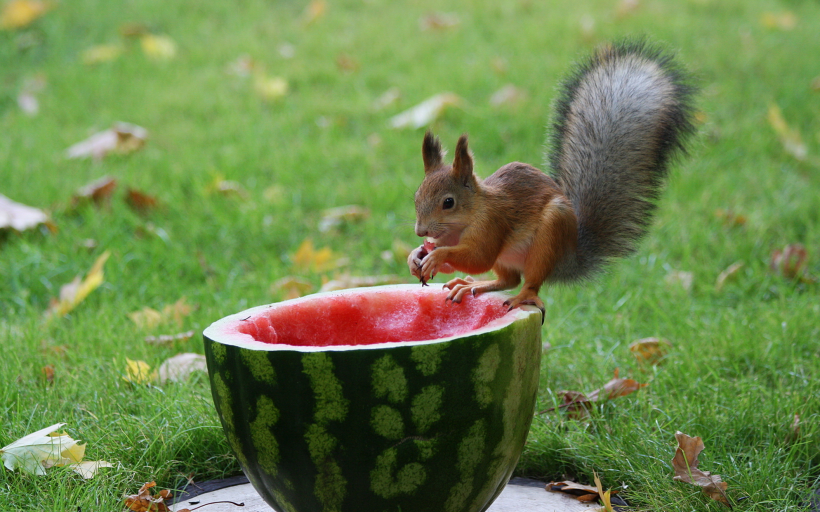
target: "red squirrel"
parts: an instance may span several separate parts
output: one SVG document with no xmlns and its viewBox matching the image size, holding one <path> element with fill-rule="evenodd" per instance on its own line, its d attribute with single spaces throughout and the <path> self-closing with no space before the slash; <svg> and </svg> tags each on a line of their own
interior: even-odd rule
<svg viewBox="0 0 820 512">
<path fill-rule="evenodd" d="M 493 270 L 496 280 L 477 281 L 470 277 L 453 279 L 443 286 L 450 290 L 445 300 L 460 302 L 465 295 L 516 288 L 523 277 L 521 292 L 504 302 L 511 309 L 527 303 L 545 311 L 538 293 L 543 283 L 574 282 L 594 276 L 609 259 L 634 253 L 637 241 L 646 233 L 671 158 L 685 150 L 684 142 L 694 132 L 692 98 L 695 91 L 687 76 L 666 53 L 643 41 L 628 41 L 600 48 L 561 84 L 551 135 L 550 176 L 525 163 L 511 162 L 483 180 L 477 177 L 465 134 L 458 139 L 452 164 L 445 163 L 440 141 L 429 131 L 425 134 L 422 149 L 425 177 L 415 194 L 416 234 L 429 240 L 408 255 L 409 272 L 424 284 L 439 272 L 452 273 L 455 269 L 472 275 Z"/>
</svg>

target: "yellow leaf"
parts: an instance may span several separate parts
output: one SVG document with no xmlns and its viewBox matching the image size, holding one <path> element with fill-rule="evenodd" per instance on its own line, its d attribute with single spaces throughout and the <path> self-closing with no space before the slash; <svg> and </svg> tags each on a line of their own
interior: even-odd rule
<svg viewBox="0 0 820 512">
<path fill-rule="evenodd" d="M 718 293 L 722 290 L 727 281 L 737 274 L 737 273 L 745 264 L 741 261 L 737 261 L 728 267 L 723 271 L 719 275 L 716 281 L 715 289 Z"/>
<path fill-rule="evenodd" d="M 345 260 L 336 255 L 330 248 L 326 247 L 315 250 L 311 239 L 305 239 L 292 258 L 295 265 L 303 269 L 311 269 L 316 272 L 321 272 L 338 267 L 345 263 Z"/>
<path fill-rule="evenodd" d="M 43 475 L 46 469 L 55 466 L 67 466 L 87 479 L 92 478 L 99 467 L 113 467 L 110 463 L 103 461 L 82 461 L 85 451 L 86 444 L 79 444 L 67 434 L 54 432 L 66 423 L 59 423 L 28 435 L 0 449 L 0 455 L 6 467 L 11 470 L 20 469 L 30 474 Z"/>
<path fill-rule="evenodd" d="M 145 384 L 150 382 L 156 378 L 156 372 L 151 373 L 149 365 L 143 361 L 136 361 L 126 358 L 126 375 L 121 378 L 126 381 L 135 384 Z"/>
<path fill-rule="evenodd" d="M 309 293 L 313 290 L 313 284 L 305 279 L 293 276 L 286 276 L 273 283 L 270 288 L 270 293 L 273 295 L 280 296 L 285 300 L 287 300 L 300 297 Z"/>
<path fill-rule="evenodd" d="M 768 119 L 769 123 L 779 137 L 787 153 L 791 154 L 792 156 L 801 161 L 806 159 L 808 152 L 807 146 L 803 142 L 802 137 L 799 131 L 789 126 L 786 121 L 779 106 L 775 104 L 770 104 L 768 112 Z"/>
<path fill-rule="evenodd" d="M 0 16 L 0 29 L 4 30 L 22 28 L 28 25 L 46 13 L 53 6 L 49 3 L 37 0 L 12 0 L 4 4 Z"/>
<path fill-rule="evenodd" d="M 265 75 L 259 74 L 254 79 L 254 90 L 256 94 L 266 101 L 272 101 L 277 100 L 287 95 L 288 91 L 288 82 L 284 79 L 280 77 L 269 77 Z"/>
<path fill-rule="evenodd" d="M 789 11 L 782 12 L 776 13 L 769 12 L 763 13 L 760 18 L 761 24 L 766 28 L 770 29 L 791 30 L 795 28 L 797 24 L 797 18 L 793 12 Z"/>
<path fill-rule="evenodd" d="M 462 101 L 460 97 L 453 93 L 441 93 L 431 97 L 415 106 L 393 117 L 388 121 L 393 128 L 408 128 L 417 129 L 425 126 L 436 120 L 444 111 L 449 106 L 459 105 Z"/>
<path fill-rule="evenodd" d="M 144 54 L 150 58 L 157 60 L 168 60 L 176 56 L 177 48 L 176 43 L 170 37 L 163 35 L 157 35 L 148 33 L 143 35 L 140 39 L 141 46 Z"/>
<path fill-rule="evenodd" d="M 80 280 L 79 276 L 75 278 L 72 282 L 62 287 L 59 301 L 50 308 L 47 312 L 47 316 L 55 316 L 62 317 L 71 311 L 89 295 L 93 291 L 103 283 L 104 279 L 103 267 L 110 255 L 110 251 L 105 251 L 94 263 L 84 279 Z"/>
<path fill-rule="evenodd" d="M 660 338 L 651 337 L 637 340 L 629 345 L 629 350 L 635 357 L 639 363 L 646 363 L 652 365 L 657 365 L 663 361 L 672 345 L 668 340 Z"/>
<path fill-rule="evenodd" d="M 82 54 L 82 62 L 87 65 L 93 65 L 112 61 L 118 58 L 123 53 L 123 47 L 118 44 L 107 44 L 103 45 L 99 45 L 88 48 Z"/>
<path fill-rule="evenodd" d="M 158 326 L 163 320 L 162 314 L 158 311 L 150 307 L 146 307 L 140 310 L 128 313 L 128 317 L 141 329 L 149 330 Z"/>
<path fill-rule="evenodd" d="M 325 15 L 327 11 L 327 0 L 312 0 L 306 8 L 303 14 L 303 22 L 308 25 L 313 23 Z"/>
<path fill-rule="evenodd" d="M 596 472 L 594 472 L 594 480 L 599 495 L 604 505 L 606 512 L 613 512 L 611 501 L 611 490 L 603 491 L 602 484 Z"/>
</svg>

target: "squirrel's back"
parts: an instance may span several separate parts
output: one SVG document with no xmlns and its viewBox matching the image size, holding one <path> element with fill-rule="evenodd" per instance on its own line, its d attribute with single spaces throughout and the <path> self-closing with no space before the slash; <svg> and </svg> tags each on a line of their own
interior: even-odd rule
<svg viewBox="0 0 820 512">
<path fill-rule="evenodd" d="M 666 53 L 642 41 L 633 41 L 602 47 L 563 83 L 557 103 L 551 142 L 550 164 L 553 176 L 574 207 L 578 222 L 578 249 L 576 255 L 560 264 L 550 278 L 557 281 L 590 277 L 610 258 L 628 255 L 635 251 L 637 240 L 645 234 L 670 160 L 682 148 L 685 140 L 693 131 L 691 102 L 694 91 L 685 74 Z"/>
</svg>

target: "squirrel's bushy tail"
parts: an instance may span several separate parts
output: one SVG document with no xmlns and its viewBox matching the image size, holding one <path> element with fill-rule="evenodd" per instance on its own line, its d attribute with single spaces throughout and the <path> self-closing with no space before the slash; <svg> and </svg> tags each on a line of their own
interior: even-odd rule
<svg viewBox="0 0 820 512">
<path fill-rule="evenodd" d="M 590 277 L 611 258 L 628 255 L 636 250 L 636 241 L 646 233 L 670 159 L 682 150 L 685 139 L 694 132 L 692 98 L 694 90 L 686 75 L 673 61 L 670 55 L 643 41 L 629 41 L 603 47 L 577 69 L 562 85 L 552 129 L 550 163 L 554 178 L 573 205 L 578 221 L 578 250 L 575 258 L 556 268 L 552 279 L 559 280 Z"/>
</svg>

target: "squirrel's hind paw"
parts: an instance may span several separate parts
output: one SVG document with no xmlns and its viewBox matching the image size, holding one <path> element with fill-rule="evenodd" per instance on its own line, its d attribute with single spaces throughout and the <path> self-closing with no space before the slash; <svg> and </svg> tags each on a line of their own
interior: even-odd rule
<svg viewBox="0 0 820 512">
<path fill-rule="evenodd" d="M 543 301 L 539 298 L 537 294 L 529 290 L 524 289 L 517 295 L 505 301 L 503 304 L 509 306 L 509 310 L 525 305 L 531 305 L 536 307 L 542 312 L 542 326 L 545 319 L 545 307 Z"/>
</svg>

